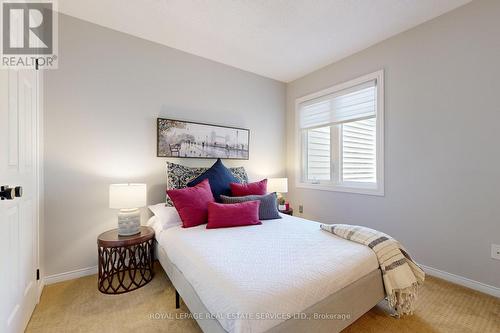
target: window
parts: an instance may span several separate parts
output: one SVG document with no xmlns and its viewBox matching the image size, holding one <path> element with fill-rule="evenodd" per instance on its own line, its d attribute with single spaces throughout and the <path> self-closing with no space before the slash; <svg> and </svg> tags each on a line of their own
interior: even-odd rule
<svg viewBox="0 0 500 333">
<path fill-rule="evenodd" d="M 328 190 L 383 195 L 383 72 L 379 71 L 302 98 L 297 100 L 297 115 L 300 144 L 298 186 Z"/>
</svg>

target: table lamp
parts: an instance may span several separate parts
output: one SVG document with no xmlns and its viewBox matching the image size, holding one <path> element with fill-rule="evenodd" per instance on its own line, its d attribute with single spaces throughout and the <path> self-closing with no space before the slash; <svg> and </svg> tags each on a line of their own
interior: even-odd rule
<svg viewBox="0 0 500 333">
<path fill-rule="evenodd" d="M 111 184 L 109 188 L 109 207 L 113 209 L 119 209 L 118 218 L 118 235 L 123 236 L 128 236 L 140 233 L 141 217 L 139 208 L 146 206 L 146 191 L 147 189 L 146 184 Z"/>
<path fill-rule="evenodd" d="M 267 188 L 268 192 L 273 193 L 271 192 L 276 192 L 278 196 L 279 208 L 281 210 L 285 210 L 286 208 L 284 204 L 284 200 L 283 193 L 287 193 L 288 189 L 288 182 L 287 178 L 269 178 L 267 184 Z"/>
</svg>

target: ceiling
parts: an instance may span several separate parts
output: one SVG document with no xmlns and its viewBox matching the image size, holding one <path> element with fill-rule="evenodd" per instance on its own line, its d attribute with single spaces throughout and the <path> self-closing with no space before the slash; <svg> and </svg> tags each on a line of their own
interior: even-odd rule
<svg viewBox="0 0 500 333">
<path fill-rule="evenodd" d="M 112 0 L 60 0 L 59 11 L 66 14 L 225 64 L 281 81 L 288 82 L 359 51 L 390 37 L 467 3 L 472 0 L 148 0 L 134 1 Z"/>
</svg>

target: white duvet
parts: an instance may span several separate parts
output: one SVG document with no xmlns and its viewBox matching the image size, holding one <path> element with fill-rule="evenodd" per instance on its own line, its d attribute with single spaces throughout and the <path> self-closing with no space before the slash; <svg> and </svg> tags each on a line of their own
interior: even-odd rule
<svg viewBox="0 0 500 333">
<path fill-rule="evenodd" d="M 178 227 L 163 230 L 157 237 L 172 263 L 176 265 L 193 287 L 209 312 L 217 318 L 224 329 L 230 332 L 263 332 L 286 320 L 289 316 L 302 311 L 369 273 L 378 268 L 378 263 L 375 255 L 368 247 L 342 239 L 330 233 L 320 230 L 319 223 L 284 215 L 282 219 L 263 221 L 263 225 L 218 229 L 206 229 L 205 225 L 185 229 Z"/>
</svg>

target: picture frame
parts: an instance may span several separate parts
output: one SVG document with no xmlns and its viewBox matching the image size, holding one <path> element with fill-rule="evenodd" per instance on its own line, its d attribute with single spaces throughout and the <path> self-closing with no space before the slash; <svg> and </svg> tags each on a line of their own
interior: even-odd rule
<svg viewBox="0 0 500 333">
<path fill-rule="evenodd" d="M 180 120 L 165 118 L 157 118 L 157 157 L 186 158 L 211 159 L 215 159 L 219 158 L 224 159 L 245 160 L 249 159 L 250 129 Z"/>
</svg>

